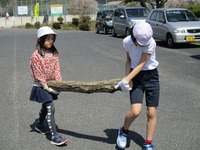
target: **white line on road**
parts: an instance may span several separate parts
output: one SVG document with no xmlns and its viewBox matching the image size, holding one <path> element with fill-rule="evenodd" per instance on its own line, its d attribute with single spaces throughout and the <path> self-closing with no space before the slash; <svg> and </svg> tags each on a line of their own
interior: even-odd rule
<svg viewBox="0 0 200 150">
<path fill-rule="evenodd" d="M 13 142 L 15 142 L 15 147 L 18 146 L 19 132 L 19 115 L 18 111 L 19 107 L 17 92 L 17 87 L 18 89 L 17 84 L 17 64 L 16 59 L 17 61 L 16 54 L 16 34 L 14 37 L 13 47 L 14 61 L 13 59 L 14 63 L 13 61 L 14 66 L 13 75 L 13 97 L 12 97 L 14 108 L 13 106 L 14 110 L 14 115 L 13 119 L 14 117 L 13 123 L 15 130 L 14 129 L 15 134 L 13 134 L 14 140 Z"/>
</svg>

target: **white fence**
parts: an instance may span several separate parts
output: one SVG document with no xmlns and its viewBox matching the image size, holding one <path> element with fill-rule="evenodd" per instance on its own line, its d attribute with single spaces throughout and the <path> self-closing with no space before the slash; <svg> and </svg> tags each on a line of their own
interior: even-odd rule
<svg viewBox="0 0 200 150">
<path fill-rule="evenodd" d="M 33 24 L 38 21 L 43 24 L 44 16 L 39 16 L 39 18 L 33 18 L 33 20 L 30 16 L 14 17 L 11 16 L 7 21 L 6 18 L 0 18 L 0 28 L 8 28 L 24 25 L 27 23 L 29 23 Z M 79 18 L 79 16 L 69 15 L 65 15 L 67 16 L 62 16 L 64 19 L 63 23 L 64 22 L 72 22 L 72 18 Z M 58 16 L 50 17 L 52 16 L 48 17 L 48 21 L 49 23 L 54 22 L 58 22 L 57 19 L 60 16 L 56 17 Z M 91 20 L 95 20 L 96 19 L 96 15 L 90 15 L 91 19 Z"/>
</svg>

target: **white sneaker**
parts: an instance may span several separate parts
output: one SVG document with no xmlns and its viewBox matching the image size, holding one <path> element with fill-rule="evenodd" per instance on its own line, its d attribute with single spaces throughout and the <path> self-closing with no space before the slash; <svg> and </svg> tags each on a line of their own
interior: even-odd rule
<svg viewBox="0 0 200 150">
<path fill-rule="evenodd" d="M 128 135 L 122 132 L 121 127 L 118 132 L 117 143 L 116 143 L 119 148 L 124 149 L 126 148 L 127 142 L 127 137 Z"/>
</svg>

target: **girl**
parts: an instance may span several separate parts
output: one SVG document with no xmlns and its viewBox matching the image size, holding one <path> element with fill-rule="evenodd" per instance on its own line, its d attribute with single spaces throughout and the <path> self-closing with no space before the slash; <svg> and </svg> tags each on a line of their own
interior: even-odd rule
<svg viewBox="0 0 200 150">
<path fill-rule="evenodd" d="M 55 111 L 53 100 L 56 100 L 59 93 L 51 88 L 48 87 L 47 82 L 49 80 L 62 80 L 60 70 L 60 68 L 58 56 L 58 52 L 54 45 L 54 43 L 56 39 L 56 34 L 50 27 L 46 26 L 45 26 L 38 29 L 37 33 L 38 41 L 37 39 L 36 49 L 33 53 L 30 62 L 31 75 L 34 83 L 32 89 L 31 93 L 30 98 L 31 101 L 35 101 L 42 104 L 42 106 L 41 110 L 39 114 L 38 124 L 35 126 L 35 130 L 42 134 L 47 134 L 48 132 L 45 128 L 43 124 L 46 117 L 47 117 L 47 121 L 49 129 L 51 133 L 51 144 L 58 145 L 68 144 L 68 140 L 65 139 L 60 135 L 57 132 L 54 115 Z"/>
</svg>

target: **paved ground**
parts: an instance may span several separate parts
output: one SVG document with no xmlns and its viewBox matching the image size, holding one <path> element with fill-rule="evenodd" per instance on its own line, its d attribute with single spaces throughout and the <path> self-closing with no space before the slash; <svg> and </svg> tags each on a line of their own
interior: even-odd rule
<svg viewBox="0 0 200 150">
<path fill-rule="evenodd" d="M 1 49 L 0 60 L 0 124 L 0 150 L 62 150 L 115 150 L 115 142 L 118 128 L 123 124 L 124 117 L 130 106 L 127 93 L 117 92 L 113 94 L 105 93 L 84 94 L 78 93 L 64 92 L 60 94 L 59 99 L 55 102 L 56 114 L 56 120 L 60 133 L 70 141 L 69 145 L 64 147 L 57 147 L 50 144 L 49 137 L 43 136 L 37 133 L 32 130 L 33 124 L 38 115 L 40 108 L 40 104 L 35 103 L 28 101 L 32 83 L 29 70 L 29 60 L 32 53 L 35 48 L 36 40 L 36 30 L 10 29 L 1 29 L 0 40 Z M 181 45 L 173 49 L 167 49 L 162 42 L 158 42 L 157 56 L 160 63 L 159 67 L 161 87 L 161 92 L 160 105 L 158 109 L 158 124 L 154 140 L 157 150 L 198 150 L 200 138 L 200 119 L 199 115 L 200 111 L 200 78 L 199 80 L 200 72 L 200 47 L 191 45 Z M 122 77 L 124 72 L 125 54 L 122 50 L 122 38 L 114 38 L 109 35 L 97 34 L 90 32 L 58 31 L 58 36 L 56 46 L 60 53 L 60 63 L 62 71 L 63 80 L 85 81 L 86 82 L 111 79 Z M 141 115 L 130 128 L 130 141 L 127 150 L 140 150 L 145 137 L 145 125 L 146 119 L 144 106 L 144 110 Z"/>
</svg>

